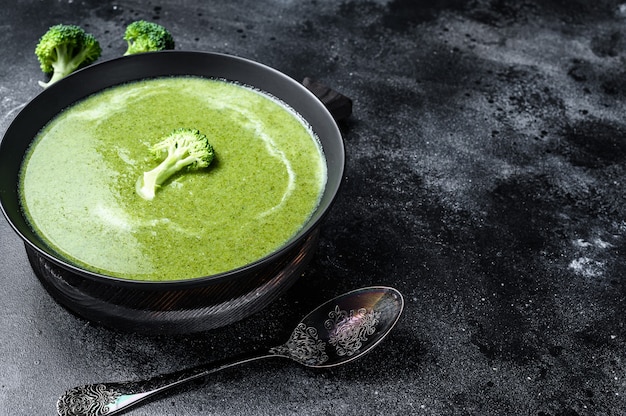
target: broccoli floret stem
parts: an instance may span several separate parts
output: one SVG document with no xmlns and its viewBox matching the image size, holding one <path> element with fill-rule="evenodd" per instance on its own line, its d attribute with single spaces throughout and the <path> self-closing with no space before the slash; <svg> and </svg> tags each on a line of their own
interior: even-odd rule
<svg viewBox="0 0 626 416">
<path fill-rule="evenodd" d="M 46 88 L 66 76 L 59 72 L 58 73 L 55 66 L 55 70 L 52 75 L 49 81 L 47 82 L 42 81 L 38 81 L 38 83 L 41 87 Z"/>
<path fill-rule="evenodd" d="M 69 53 L 67 45 L 60 45 L 55 48 L 58 59 L 52 64 L 53 72 L 51 77 L 48 82 L 39 81 L 39 85 L 45 88 L 75 71 L 85 58 L 86 50 L 81 51 L 79 54 L 70 59 L 71 53 Z"/>
</svg>

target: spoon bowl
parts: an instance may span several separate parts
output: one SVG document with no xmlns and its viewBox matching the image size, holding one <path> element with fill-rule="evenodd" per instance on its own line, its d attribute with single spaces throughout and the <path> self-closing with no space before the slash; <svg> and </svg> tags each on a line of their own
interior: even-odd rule
<svg viewBox="0 0 626 416">
<path fill-rule="evenodd" d="M 198 367 L 155 377 L 150 380 L 92 384 L 73 388 L 65 392 L 57 401 L 57 412 L 59 416 L 96 416 L 113 415 L 161 392 L 233 366 L 265 358 L 278 357 L 286 358 L 308 367 L 323 368 L 342 365 L 364 355 L 381 342 L 396 324 L 404 308 L 404 301 L 400 292 L 391 287 L 375 286 L 355 290 L 339 296 L 319 306 L 303 318 L 296 326 L 288 340 L 283 344 L 262 352 L 217 363 L 211 363 Z"/>
<path fill-rule="evenodd" d="M 292 359 L 306 366 L 320 368 L 340 365 L 359 357 L 373 348 L 384 338 L 395 325 L 403 309 L 403 298 L 397 290 L 387 287 L 369 287 L 348 292 L 321 305 L 304 317 L 294 330 L 289 340 L 281 346 L 270 349 L 270 353 Z"/>
</svg>

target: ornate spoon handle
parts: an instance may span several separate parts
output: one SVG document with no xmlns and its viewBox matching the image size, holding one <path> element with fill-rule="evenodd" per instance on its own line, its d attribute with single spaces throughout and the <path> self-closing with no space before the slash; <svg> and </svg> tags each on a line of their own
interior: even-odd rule
<svg viewBox="0 0 626 416">
<path fill-rule="evenodd" d="M 59 416 L 95 416 L 112 415 L 141 401 L 172 388 L 233 366 L 261 359 L 281 356 L 271 353 L 241 357 L 235 360 L 209 364 L 169 374 L 160 375 L 148 380 L 139 381 L 91 384 L 73 388 L 65 392 L 59 399 L 57 403 L 57 412 Z"/>
<path fill-rule="evenodd" d="M 112 415 L 147 398 L 169 389 L 232 366 L 270 357 L 280 357 L 287 358 L 307 367 L 320 368 L 336 366 L 351 361 L 369 351 L 385 337 L 396 323 L 403 308 L 403 300 L 401 294 L 394 289 L 385 287 L 371 287 L 353 291 L 336 298 L 320 306 L 307 315 L 296 327 L 286 343 L 271 348 L 265 353 L 243 356 L 237 359 L 214 363 L 165 375 L 161 375 L 145 381 L 136 381 L 121 383 L 106 383 L 87 385 L 71 389 L 64 393 L 57 402 L 57 411 L 59 416 L 95 416 Z"/>
</svg>

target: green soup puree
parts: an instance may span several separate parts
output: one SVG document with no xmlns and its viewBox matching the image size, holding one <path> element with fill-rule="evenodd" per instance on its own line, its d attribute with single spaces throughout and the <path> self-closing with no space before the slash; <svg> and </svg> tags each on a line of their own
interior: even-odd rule
<svg viewBox="0 0 626 416">
<path fill-rule="evenodd" d="M 24 211 L 33 228 L 55 252 L 72 263 L 93 271 L 116 277 L 143 280 L 176 280 L 206 276 L 234 269 L 258 260 L 281 247 L 300 230 L 317 206 L 326 182 L 326 165 L 319 141 L 299 115 L 275 98 L 249 87 L 221 80 L 192 77 L 168 77 L 140 81 L 113 87 L 91 96 L 63 111 L 48 124 L 34 140 L 25 158 L 21 172 L 20 193 Z M 181 127 L 197 129 L 207 136 L 215 152 L 215 158 L 208 168 L 176 174 L 160 187 L 151 202 L 141 198 L 134 189 L 138 176 L 160 164 L 150 153 L 150 147 L 173 130 Z"/>
</svg>

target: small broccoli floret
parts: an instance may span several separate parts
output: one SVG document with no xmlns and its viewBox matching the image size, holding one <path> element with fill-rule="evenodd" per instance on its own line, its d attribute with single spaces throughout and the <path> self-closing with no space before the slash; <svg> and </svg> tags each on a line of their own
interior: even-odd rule
<svg viewBox="0 0 626 416">
<path fill-rule="evenodd" d="M 185 168 L 191 170 L 208 167 L 213 160 L 214 156 L 214 151 L 206 136 L 197 130 L 188 128 L 180 128 L 173 131 L 159 142 L 151 147 L 151 151 L 159 158 L 165 157 L 163 161 L 155 168 L 151 171 L 145 172 L 139 177 L 136 183 L 136 192 L 143 198 L 147 200 L 151 200 L 155 198 L 156 189 L 162 185 L 165 181 L 177 172 Z"/>
<path fill-rule="evenodd" d="M 128 25 L 123 39 L 128 42 L 128 48 L 124 55 L 128 55 L 146 52 L 174 49 L 174 40 L 170 32 L 164 27 L 155 23 L 142 20 L 138 20 Z"/>
<path fill-rule="evenodd" d="M 42 87 L 46 88 L 79 68 L 90 64 L 97 60 L 100 56 L 102 51 L 98 41 L 92 34 L 86 33 L 84 29 L 75 25 L 58 24 L 49 28 L 49 29 L 40 39 L 35 49 L 35 53 L 40 63 L 41 70 L 47 74 L 52 74 L 51 79 L 47 82 L 38 81 Z"/>
</svg>

